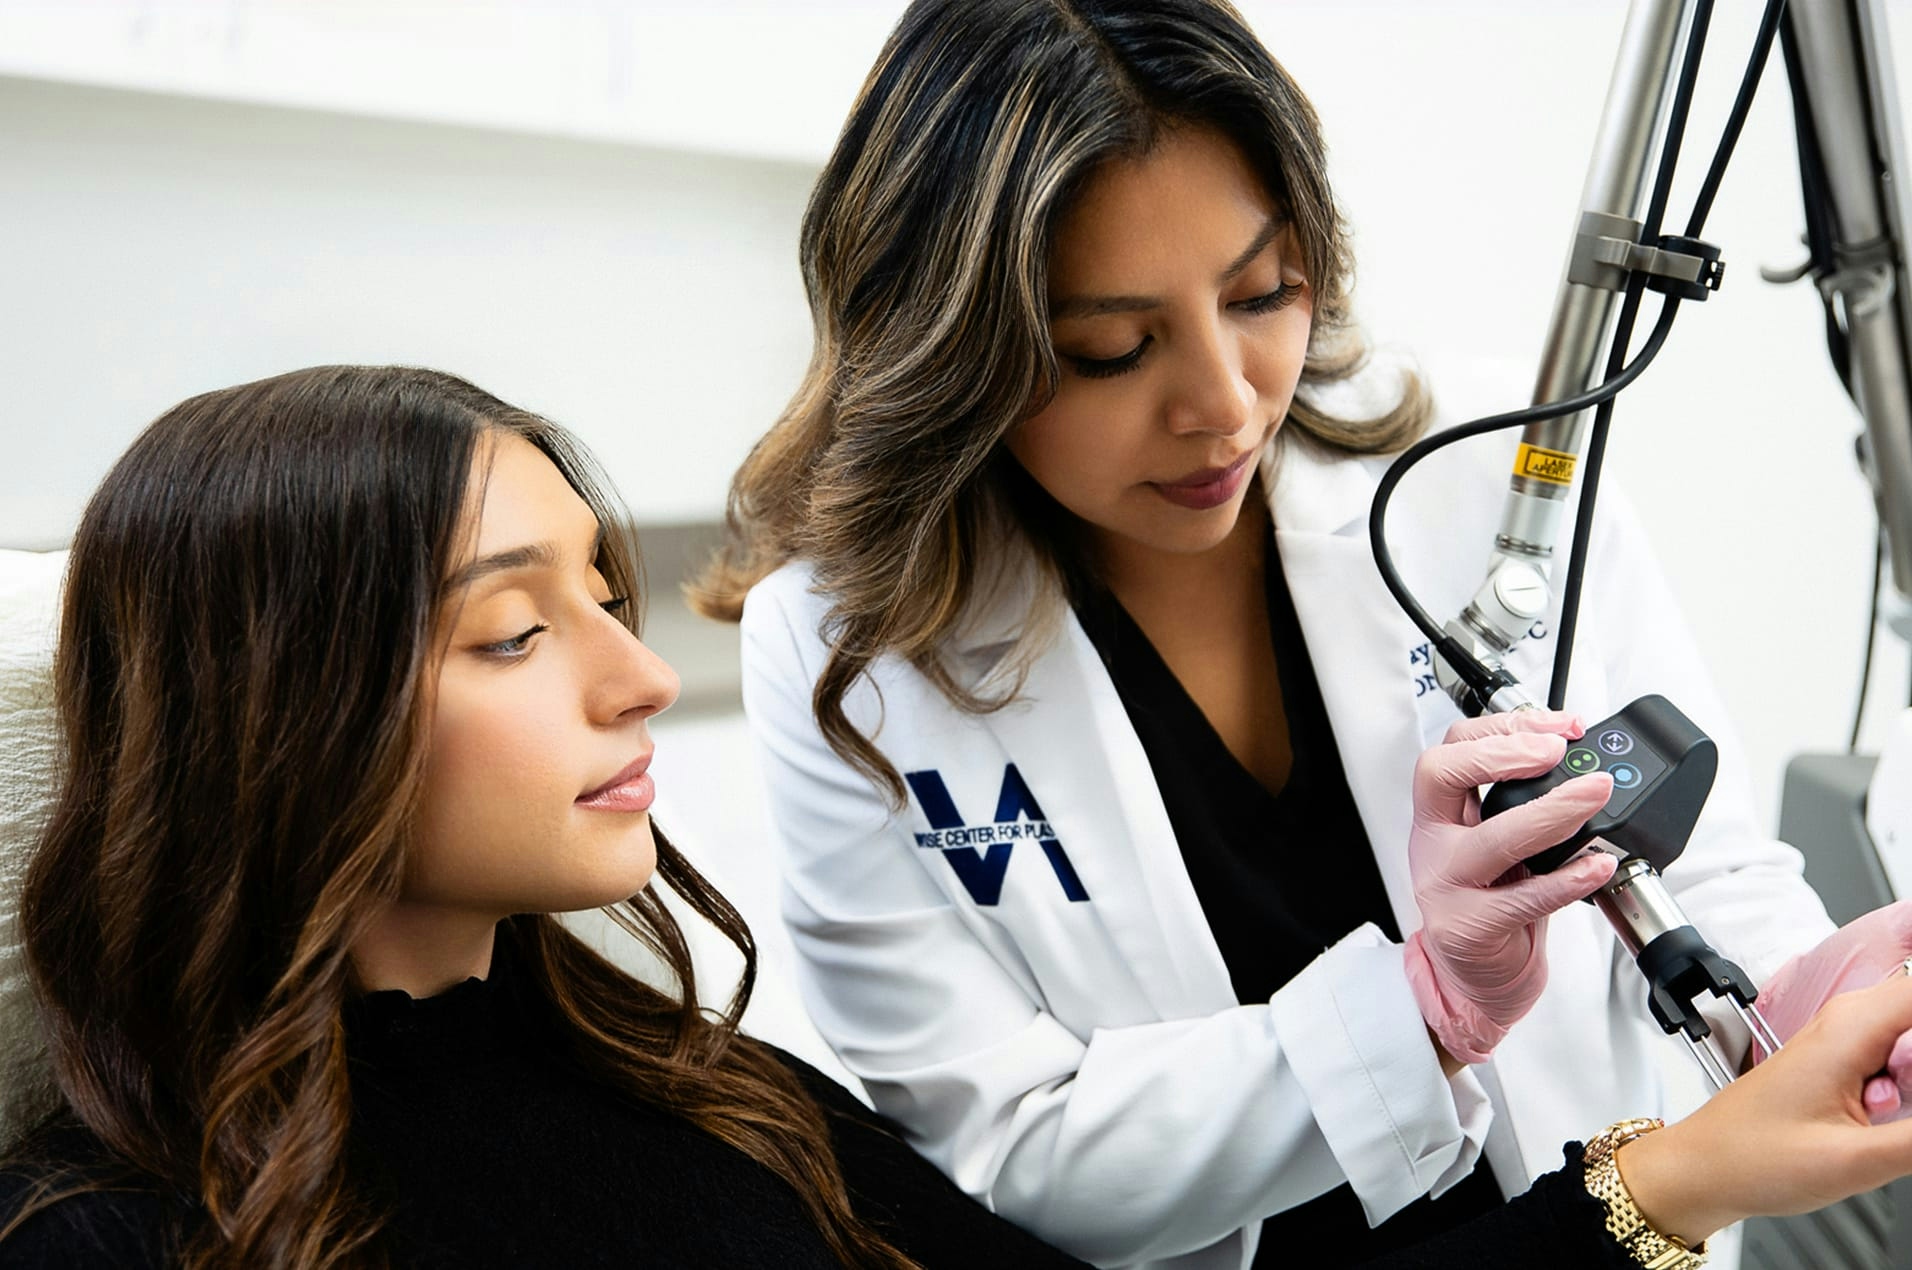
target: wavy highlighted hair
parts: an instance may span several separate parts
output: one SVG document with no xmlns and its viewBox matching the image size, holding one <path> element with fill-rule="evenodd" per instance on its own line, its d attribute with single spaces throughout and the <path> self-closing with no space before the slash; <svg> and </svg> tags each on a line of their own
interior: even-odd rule
<svg viewBox="0 0 1912 1270">
<path fill-rule="evenodd" d="M 799 250 L 814 326 L 813 358 L 793 400 L 734 477 L 724 547 L 689 593 L 705 615 L 736 621 L 749 587 L 792 557 L 811 561 L 819 589 L 831 597 L 830 656 L 814 688 L 813 711 L 832 748 L 902 801 L 901 778 L 844 714 L 843 696 L 878 656 L 909 660 L 962 709 L 985 712 L 1013 700 L 1028 666 L 1056 625 L 1067 584 L 1087 568 L 1067 523 L 1041 500 L 1012 497 L 1027 479 L 1002 446 L 1006 434 L 1050 399 L 1059 377 L 1048 325 L 1048 265 L 1056 228 L 1087 179 L 1105 162 L 1144 155 L 1172 127 L 1212 128 L 1240 148 L 1291 223 L 1313 295 L 1313 327 L 1300 387 L 1285 425 L 1334 450 L 1388 453 L 1420 434 L 1430 406 L 1418 380 L 1408 379 L 1401 402 L 1380 418 L 1348 422 L 1310 404 L 1308 389 L 1351 375 L 1366 354 L 1349 312 L 1351 251 L 1329 187 L 1319 121 L 1306 98 L 1225 0 L 915 0 L 887 42 L 811 195 Z M 1004 674 L 979 691 L 960 683 L 940 661 L 944 640 L 1003 577 L 1004 563 L 1031 555 L 1047 578 Z"/>
</svg>

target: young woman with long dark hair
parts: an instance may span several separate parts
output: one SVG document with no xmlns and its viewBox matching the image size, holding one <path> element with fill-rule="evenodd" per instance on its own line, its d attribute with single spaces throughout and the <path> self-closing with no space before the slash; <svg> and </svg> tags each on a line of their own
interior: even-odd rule
<svg viewBox="0 0 1912 1270">
<path fill-rule="evenodd" d="M 89 506 L 72 545 L 55 674 L 65 768 L 18 916 L 64 1110 L 21 1149 L 0 1201 L 0 1265 L 259 1267 L 362 1265 L 952 1266 L 1073 1264 L 967 1200 L 829 1079 L 735 1029 L 754 977 L 755 952 L 741 918 L 651 824 L 648 720 L 676 697 L 675 674 L 636 639 L 639 567 L 628 521 L 566 433 L 451 376 L 423 370 L 328 366 L 194 397 L 163 415 L 120 458 Z M 666 887 L 745 955 L 742 990 L 721 1012 L 701 1003 L 686 943 L 659 890 Z M 617 970 L 549 914 L 599 906 L 652 949 L 678 986 L 658 991 Z"/>
</svg>

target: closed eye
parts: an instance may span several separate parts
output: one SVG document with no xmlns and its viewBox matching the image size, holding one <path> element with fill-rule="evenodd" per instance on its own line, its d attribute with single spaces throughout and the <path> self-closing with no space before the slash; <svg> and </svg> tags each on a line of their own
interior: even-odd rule
<svg viewBox="0 0 1912 1270">
<path fill-rule="evenodd" d="M 1271 292 L 1238 302 L 1235 307 L 1254 316 L 1275 311 L 1287 307 L 1299 296 L 1305 284 L 1294 283 L 1281 285 Z"/>
<path fill-rule="evenodd" d="M 1145 351 L 1152 342 L 1153 336 L 1146 336 L 1129 352 L 1112 359 L 1094 359 L 1068 355 L 1067 359 L 1079 375 L 1091 379 L 1112 377 L 1128 372 L 1138 365 Z"/>
</svg>

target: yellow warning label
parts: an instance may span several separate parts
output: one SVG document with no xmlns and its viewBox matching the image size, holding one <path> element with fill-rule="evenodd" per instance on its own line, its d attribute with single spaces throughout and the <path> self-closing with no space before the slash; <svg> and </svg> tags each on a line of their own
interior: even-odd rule
<svg viewBox="0 0 1912 1270">
<path fill-rule="evenodd" d="M 1514 475 L 1561 485 L 1572 484 L 1578 457 L 1568 453 L 1554 451 L 1522 443 L 1517 453 L 1514 469 Z"/>
</svg>

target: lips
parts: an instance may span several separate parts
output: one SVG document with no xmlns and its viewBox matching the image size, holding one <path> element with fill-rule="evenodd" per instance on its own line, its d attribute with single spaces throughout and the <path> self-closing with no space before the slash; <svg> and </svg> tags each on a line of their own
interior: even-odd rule
<svg viewBox="0 0 1912 1270">
<path fill-rule="evenodd" d="M 647 772 L 652 756 L 651 752 L 645 752 L 605 783 L 579 796 L 575 801 L 577 806 L 590 809 L 635 812 L 647 811 L 656 797 L 654 782 Z"/>
<path fill-rule="evenodd" d="M 1250 464 L 1256 452 L 1251 449 L 1226 467 L 1205 469 L 1170 482 L 1150 482 L 1151 486 L 1165 499 L 1186 508 L 1204 510 L 1223 505 L 1232 499 L 1245 481 Z"/>
</svg>

